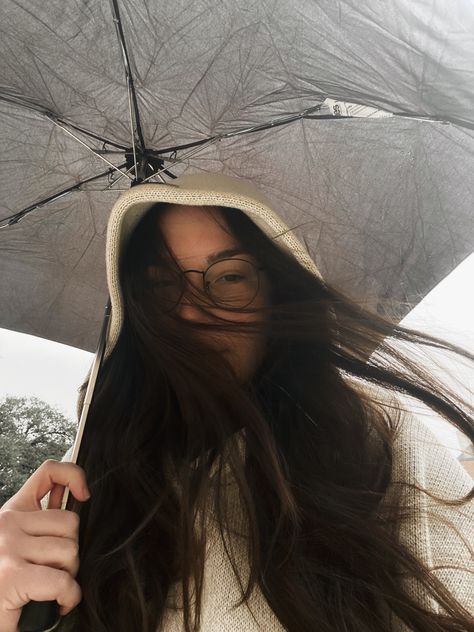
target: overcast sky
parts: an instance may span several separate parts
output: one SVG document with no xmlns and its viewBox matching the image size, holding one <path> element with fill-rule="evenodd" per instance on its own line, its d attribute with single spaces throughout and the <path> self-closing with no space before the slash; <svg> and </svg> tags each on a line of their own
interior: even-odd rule
<svg viewBox="0 0 474 632">
<path fill-rule="evenodd" d="M 93 354 L 75 348 L 27 335 L 0 329 L 0 399 L 9 394 L 39 397 L 60 410 L 72 420 L 76 420 L 75 409 L 78 389 L 92 362 Z M 430 293 L 404 320 L 402 324 L 438 335 L 474 352 L 474 301 L 473 290 L 474 268 L 474 255 L 471 255 Z M 436 358 L 453 373 L 457 383 L 447 376 L 444 368 L 430 367 L 473 402 L 474 382 L 474 365 L 469 362 L 454 362 L 449 358 L 442 359 L 438 352 Z M 418 407 L 417 411 L 443 444 L 453 449 L 457 455 L 461 447 L 465 447 L 465 440 L 446 422 L 440 419 L 429 410 Z M 435 352 L 430 352 L 434 359 Z"/>
</svg>

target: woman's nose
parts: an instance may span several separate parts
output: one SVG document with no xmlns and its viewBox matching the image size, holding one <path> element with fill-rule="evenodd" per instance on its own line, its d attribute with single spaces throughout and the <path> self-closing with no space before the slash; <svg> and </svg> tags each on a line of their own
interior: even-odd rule
<svg viewBox="0 0 474 632">
<path fill-rule="evenodd" d="M 180 317 L 187 320 L 202 321 L 204 317 L 202 310 L 198 306 L 183 295 L 183 296 L 175 309 Z"/>
<path fill-rule="evenodd" d="M 206 309 L 208 305 L 207 295 L 203 292 L 197 291 L 197 288 L 188 285 L 185 290 L 176 308 L 175 308 L 180 317 L 189 320 L 204 322 L 211 320 L 200 307 L 202 304 Z"/>
</svg>

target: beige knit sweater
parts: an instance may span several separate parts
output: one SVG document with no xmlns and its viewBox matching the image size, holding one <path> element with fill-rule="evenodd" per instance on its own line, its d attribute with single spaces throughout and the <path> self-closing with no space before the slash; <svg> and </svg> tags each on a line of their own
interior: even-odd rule
<svg viewBox="0 0 474 632">
<path fill-rule="evenodd" d="M 450 565 L 466 566 L 470 571 L 442 569 L 433 572 L 474 617 L 474 563 L 472 552 L 474 545 L 474 503 L 470 502 L 461 507 L 444 507 L 424 495 L 409 489 L 405 497 L 415 509 L 431 510 L 430 515 L 412 519 L 401 532 L 401 539 L 430 567 Z M 225 551 L 221 538 L 211 516 L 208 521 L 211 532 L 208 543 L 202 609 L 202 632 L 283 632 L 283 628 L 260 591 L 253 591 L 249 605 L 234 607 L 241 595 L 238 582 Z M 413 414 L 404 413 L 403 424 L 394 446 L 392 481 L 415 482 L 442 497 L 459 498 L 470 490 L 473 482 L 467 473 L 447 449 L 443 447 L 425 424 Z M 159 632 L 183 632 L 182 606 L 180 584 L 175 584 L 170 592 L 168 599 L 169 608 Z M 243 544 L 234 537 L 226 536 L 227 545 L 232 546 L 240 563 L 240 573 L 245 588 L 248 575 L 248 565 Z M 437 606 L 414 581 L 406 580 L 406 587 L 424 607 L 438 611 Z M 409 632 L 408 628 L 397 620 L 393 632 Z M 238 504 L 234 503 L 235 524 L 242 524 Z M 243 435 L 237 439 L 244 450 Z M 453 526 L 446 524 L 441 518 L 447 519 Z M 62 460 L 68 460 L 69 450 Z M 42 505 L 47 507 L 47 496 Z"/>
</svg>

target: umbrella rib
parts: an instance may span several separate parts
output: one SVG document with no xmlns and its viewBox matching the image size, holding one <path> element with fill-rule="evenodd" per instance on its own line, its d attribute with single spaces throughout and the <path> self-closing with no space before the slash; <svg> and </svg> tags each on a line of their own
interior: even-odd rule
<svg viewBox="0 0 474 632">
<path fill-rule="evenodd" d="M 68 126 L 94 139 L 122 150 L 125 151 L 127 147 L 92 132 L 59 116 L 41 105 L 34 102 L 33 100 L 27 99 L 21 96 L 4 90 L 0 90 L 0 100 L 10 104 L 16 105 L 33 111 L 50 119 L 52 118 L 62 123 L 63 125 Z"/>
<path fill-rule="evenodd" d="M 290 116 L 234 131 L 207 137 L 190 143 L 154 150 L 154 154 L 174 153 L 181 150 L 196 147 L 221 140 L 225 138 L 231 138 L 236 136 L 265 130 L 294 122 L 301 119 L 316 120 L 330 120 L 335 121 L 341 119 L 357 119 L 362 117 L 350 116 L 335 116 L 332 114 L 319 115 L 313 113 L 321 109 L 321 105 L 317 105 Z M 464 121 L 448 117 L 429 117 L 420 115 L 400 113 L 393 113 L 394 118 L 398 117 L 443 124 L 452 124 L 470 129 L 474 127 Z"/>
<path fill-rule="evenodd" d="M 247 133 L 251 133 L 290 123 L 303 118 L 308 118 L 309 114 L 320 109 L 322 105 L 318 105 L 304 110 L 294 115 L 256 126 L 222 134 L 217 135 L 191 143 L 173 148 L 169 148 L 161 150 L 156 150 L 155 153 L 175 152 L 181 149 L 194 147 L 195 149 L 180 157 L 179 159 L 170 161 L 174 164 L 178 164 L 214 143 L 223 139 L 228 138 Z M 162 172 L 166 172 L 164 167 L 142 181 L 146 182 L 158 175 Z"/>
<path fill-rule="evenodd" d="M 63 125 L 68 126 L 94 139 L 104 143 L 115 147 L 123 151 L 127 150 L 128 148 L 115 142 L 107 139 L 99 135 L 89 131 L 77 125 L 58 117 L 57 116 L 57 120 L 63 124 Z"/>
<path fill-rule="evenodd" d="M 309 118 L 312 113 L 321 109 L 321 104 L 301 111 L 293 115 L 253 126 L 230 132 L 214 135 L 194 142 L 167 148 L 155 150 L 156 154 L 175 152 L 179 150 L 191 148 L 229 138 L 248 133 L 252 133 L 291 123 L 300 119 Z M 313 118 L 327 118 L 323 116 L 317 116 Z M 337 117 L 340 118 L 355 118 L 353 117 Z M 334 119 L 333 115 L 326 117 Z"/>
<path fill-rule="evenodd" d="M 183 161 L 199 152 L 204 149 L 208 146 L 220 140 L 221 136 L 216 136 L 199 143 L 199 147 L 187 153 L 182 155 L 179 159 L 173 160 L 169 159 L 172 163 L 174 165 L 182 163 Z M 162 167 L 162 168 L 158 170 L 145 179 L 144 178 L 143 183 L 148 182 L 152 178 L 158 176 L 162 179 L 160 174 L 164 172 L 171 177 L 173 178 L 177 177 L 170 173 L 166 167 Z M 204 142 L 206 144 L 203 146 Z"/>
<path fill-rule="evenodd" d="M 177 151 L 185 149 L 194 148 L 194 150 L 187 153 L 175 160 L 169 159 L 163 159 L 175 165 L 194 155 L 209 145 L 226 138 L 231 138 L 240 135 L 257 132 L 291 123 L 301 119 L 315 120 L 319 119 L 324 120 L 352 119 L 361 117 L 349 116 L 319 115 L 313 114 L 321 109 L 323 104 L 319 104 L 301 111 L 295 114 L 254 126 L 226 133 L 215 135 L 195 142 L 169 148 L 154 151 L 155 154 L 169 153 L 170 152 L 176 154 Z M 422 117 L 406 115 L 393 114 L 393 117 L 402 116 L 405 118 L 448 124 L 453 121 L 438 118 Z M 145 183 L 155 176 L 159 176 L 162 172 L 166 172 L 164 167 L 144 180 Z"/>
<path fill-rule="evenodd" d="M 113 180 L 101 191 L 106 191 L 108 190 L 115 184 L 124 177 L 132 170 L 134 169 L 134 168 L 133 164 L 132 167 L 131 167 L 124 172 L 122 171 L 120 176 L 119 176 L 114 180 Z M 125 165 L 121 165 L 126 167 L 126 162 Z"/>
<path fill-rule="evenodd" d="M 102 154 L 98 153 L 79 138 L 64 126 L 56 120 L 48 115 L 46 115 L 49 120 L 54 124 L 64 131 L 82 145 L 101 160 L 110 166 L 114 170 L 118 171 L 123 174 L 124 172 L 103 156 Z M 127 174 L 124 174 L 131 180 L 133 180 L 131 176 Z"/>
<path fill-rule="evenodd" d="M 122 55 L 122 60 L 124 65 L 127 87 L 129 106 L 131 134 L 135 167 L 135 178 L 138 177 L 137 165 L 136 146 L 135 131 L 138 137 L 139 148 L 142 153 L 146 151 L 144 139 L 142 130 L 137 96 L 134 83 L 131 67 L 120 16 L 120 13 L 117 0 L 110 0 L 111 4 L 113 17 Z"/>
<path fill-rule="evenodd" d="M 81 186 L 88 183 L 110 175 L 115 173 L 116 168 L 112 169 L 109 169 L 99 174 L 86 179 L 79 182 L 74 185 L 45 198 L 40 201 L 21 210 L 13 215 L 0 219 L 0 222 L 8 222 L 0 227 L 2 229 L 14 224 L 18 223 L 29 213 L 37 209 L 55 201 L 71 193 L 76 190 L 79 190 Z M 126 166 L 125 162 L 118 167 L 121 169 Z"/>
</svg>

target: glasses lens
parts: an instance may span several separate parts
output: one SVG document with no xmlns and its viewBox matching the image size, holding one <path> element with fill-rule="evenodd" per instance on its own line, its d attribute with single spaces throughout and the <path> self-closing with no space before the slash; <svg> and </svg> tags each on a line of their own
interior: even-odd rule
<svg viewBox="0 0 474 632">
<path fill-rule="evenodd" d="M 208 270 L 205 276 L 205 284 L 213 301 L 217 304 L 232 308 L 242 308 L 248 306 L 257 294 L 258 288 L 258 276 L 256 268 L 248 261 L 236 259 L 227 259 L 215 263 Z"/>
</svg>

